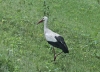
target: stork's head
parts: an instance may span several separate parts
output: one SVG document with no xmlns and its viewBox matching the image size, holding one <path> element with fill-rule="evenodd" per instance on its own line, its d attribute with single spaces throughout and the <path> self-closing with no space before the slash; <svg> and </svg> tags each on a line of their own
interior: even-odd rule
<svg viewBox="0 0 100 72">
<path fill-rule="evenodd" d="M 48 17 L 44 16 L 42 19 L 42 20 L 39 21 L 38 24 L 40 23 L 48 20 Z"/>
</svg>

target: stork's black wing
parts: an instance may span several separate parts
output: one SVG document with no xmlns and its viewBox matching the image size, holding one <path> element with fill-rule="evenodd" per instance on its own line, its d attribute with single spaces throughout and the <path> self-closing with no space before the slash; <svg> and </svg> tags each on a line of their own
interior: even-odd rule
<svg viewBox="0 0 100 72">
<path fill-rule="evenodd" d="M 59 44 L 60 49 L 62 49 L 64 53 L 69 53 L 68 47 L 67 46 L 65 42 L 63 37 L 59 36 L 55 36 L 56 39 Z"/>
</svg>

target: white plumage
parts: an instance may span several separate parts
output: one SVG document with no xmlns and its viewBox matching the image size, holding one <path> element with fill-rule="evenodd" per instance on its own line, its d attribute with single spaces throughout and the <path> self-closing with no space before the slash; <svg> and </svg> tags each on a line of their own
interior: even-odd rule
<svg viewBox="0 0 100 72">
<path fill-rule="evenodd" d="M 44 34 L 47 41 L 56 42 L 57 42 L 57 39 L 56 41 L 55 36 L 60 36 L 60 35 L 48 29 L 45 29 Z"/>
</svg>

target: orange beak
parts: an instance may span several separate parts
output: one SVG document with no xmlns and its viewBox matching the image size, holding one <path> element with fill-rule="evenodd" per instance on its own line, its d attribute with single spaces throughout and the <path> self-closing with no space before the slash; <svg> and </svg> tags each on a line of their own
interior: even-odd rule
<svg viewBox="0 0 100 72">
<path fill-rule="evenodd" d="M 43 19 L 41 20 L 37 23 L 38 24 L 44 21 Z"/>
</svg>

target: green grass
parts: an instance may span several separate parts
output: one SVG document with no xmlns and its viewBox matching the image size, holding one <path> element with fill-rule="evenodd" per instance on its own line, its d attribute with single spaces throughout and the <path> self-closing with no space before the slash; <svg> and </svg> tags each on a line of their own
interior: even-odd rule
<svg viewBox="0 0 100 72">
<path fill-rule="evenodd" d="M 49 16 L 49 20 L 48 22 L 49 28 L 63 36 L 69 48 L 70 53 L 65 55 L 65 54 L 59 55 L 55 63 L 51 60 L 53 60 L 53 54 L 48 43 L 46 41 L 44 37 L 43 30 L 43 24 L 37 25 L 35 24 L 43 17 L 44 9 L 44 5 L 43 7 L 44 0 L 0 0 L 0 72 L 100 72 L 100 5 L 99 0 L 72 0 L 50 0 L 46 1 L 46 6 L 49 6 Z M 62 51 L 60 49 L 56 49 L 57 53 L 58 52 Z"/>
</svg>

